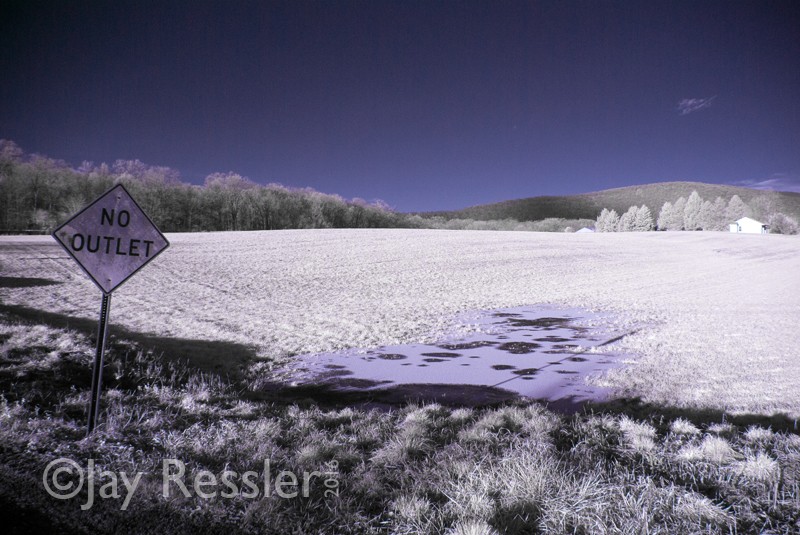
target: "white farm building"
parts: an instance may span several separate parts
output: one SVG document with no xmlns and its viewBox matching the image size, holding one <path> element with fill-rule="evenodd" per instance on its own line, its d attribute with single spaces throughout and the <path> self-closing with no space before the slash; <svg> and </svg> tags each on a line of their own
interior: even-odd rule
<svg viewBox="0 0 800 535">
<path fill-rule="evenodd" d="M 765 234 L 769 232 L 769 226 L 748 217 L 744 217 L 730 224 L 730 232 L 735 233 L 742 233 Z"/>
</svg>

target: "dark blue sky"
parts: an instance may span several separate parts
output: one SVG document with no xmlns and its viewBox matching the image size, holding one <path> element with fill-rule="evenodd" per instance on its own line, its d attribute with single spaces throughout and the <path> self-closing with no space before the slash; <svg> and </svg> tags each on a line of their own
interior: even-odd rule
<svg viewBox="0 0 800 535">
<path fill-rule="evenodd" d="M 533 195 L 568 194 L 648 182 L 678 180 L 775 186 L 800 190 L 800 2 L 623 1 L 473 2 L 401 1 L 251 2 L 157 1 L 57 2 L 2 0 L 0 12 L 0 137 L 15 140 L 23 149 L 71 162 L 131 159 L 177 168 L 186 181 L 201 183 L 208 173 L 233 170 L 260 183 L 275 182 L 370 200 L 380 198 L 402 211 L 445 209 Z"/>
</svg>

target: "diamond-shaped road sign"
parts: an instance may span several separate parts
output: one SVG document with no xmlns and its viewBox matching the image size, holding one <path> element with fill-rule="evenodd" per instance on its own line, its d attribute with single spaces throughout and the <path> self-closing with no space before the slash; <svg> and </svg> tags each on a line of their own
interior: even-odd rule
<svg viewBox="0 0 800 535">
<path fill-rule="evenodd" d="M 133 199 L 125 188 L 120 184 L 113 187 L 54 231 L 53 236 L 77 262 L 86 273 L 105 294 L 109 294 L 169 246 L 169 242 Z"/>
</svg>

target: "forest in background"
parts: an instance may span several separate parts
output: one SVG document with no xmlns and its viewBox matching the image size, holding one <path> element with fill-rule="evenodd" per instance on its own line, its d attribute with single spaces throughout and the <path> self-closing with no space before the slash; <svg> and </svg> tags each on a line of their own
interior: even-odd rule
<svg viewBox="0 0 800 535">
<path fill-rule="evenodd" d="M 84 162 L 75 169 L 63 161 L 36 154 L 27 154 L 13 141 L 0 139 L 0 233 L 48 233 L 116 183 L 122 183 L 163 232 L 180 232 L 344 228 L 422 228 L 456 230 L 496 230 L 566 232 L 594 226 L 600 231 L 665 230 L 724 230 L 734 215 L 753 215 L 768 220 L 775 232 L 794 233 L 798 231 L 797 220 L 777 210 L 794 213 L 800 195 L 700 184 L 691 185 L 725 193 L 730 189 L 751 194 L 749 206 L 733 194 L 738 210 L 732 210 L 719 196 L 716 203 L 704 202 L 695 190 L 687 202 L 682 197 L 674 204 L 665 202 L 656 222 L 645 205 L 625 211 L 606 210 L 601 201 L 614 206 L 645 197 L 644 192 L 651 191 L 663 196 L 682 183 L 654 184 L 565 197 L 540 197 L 468 208 L 461 211 L 418 214 L 397 213 L 381 200 L 369 202 L 359 198 L 348 200 L 338 195 L 322 193 L 309 188 L 291 188 L 278 184 L 262 185 L 231 171 L 208 174 L 202 186 L 183 182 L 178 171 L 169 167 L 149 165 L 137 160 L 116 160 L 113 164 Z M 519 214 L 512 207 L 527 207 L 524 214 Z"/>
<path fill-rule="evenodd" d="M 797 234 L 800 228 L 796 219 L 776 210 L 776 204 L 773 197 L 762 195 L 754 197 L 748 206 L 736 193 L 728 201 L 718 196 L 715 201 L 705 200 L 694 190 L 688 198 L 680 197 L 673 203 L 668 201 L 664 203 L 655 223 L 649 208 L 644 204 L 640 207 L 632 206 L 622 214 L 617 214 L 616 210 L 603 208 L 595 223 L 595 230 L 599 232 L 625 232 L 658 230 L 685 231 L 725 231 L 729 229 L 729 225 L 743 217 L 758 218 L 762 223 L 766 222 L 770 233 L 787 234 Z"/>
<path fill-rule="evenodd" d="M 678 181 L 642 184 L 573 195 L 528 197 L 475 206 L 453 211 L 422 214 L 427 217 L 438 216 L 448 219 L 459 218 L 469 218 L 477 220 L 505 219 L 510 218 L 522 221 L 541 220 L 549 217 L 562 218 L 585 218 L 596 219 L 603 209 L 614 210 L 620 217 L 632 206 L 640 207 L 644 205 L 650 208 L 654 220 L 659 214 L 658 210 L 668 202 L 673 205 L 682 197 L 686 203 L 693 192 L 712 203 L 719 197 L 728 203 L 735 195 L 749 207 L 745 214 L 766 223 L 771 214 L 780 213 L 800 221 L 800 193 L 780 191 L 762 190 L 726 184 L 710 184 L 699 182 Z M 730 219 L 726 216 L 726 224 L 732 223 L 736 218 Z"/>
<path fill-rule="evenodd" d="M 7 233 L 18 231 L 50 231 L 116 183 L 123 184 L 160 229 L 165 232 L 297 229 L 308 228 L 369 228 L 410 226 L 407 216 L 393 211 L 381 201 L 367 202 L 361 199 L 346 200 L 339 196 L 321 193 L 310 189 L 292 189 L 278 184 L 260 185 L 234 172 L 214 173 L 207 176 L 203 185 L 193 185 L 182 182 L 178 171 L 169 167 L 148 165 L 138 160 L 117 160 L 112 165 L 84 162 L 76 169 L 65 162 L 34 154 L 28 156 L 12 141 L 0 139 L 0 230 Z"/>
<path fill-rule="evenodd" d="M 148 165 L 138 160 L 116 160 L 113 164 L 85 162 L 75 169 L 66 162 L 35 154 L 27 154 L 13 141 L 0 139 L 0 233 L 49 233 L 92 200 L 117 183 L 123 184 L 160 229 L 165 232 L 262 230 L 334 228 L 424 228 L 458 230 L 568 231 L 592 224 L 592 219 L 548 218 L 538 221 L 456 219 L 394 212 L 383 200 L 368 202 L 359 198 L 348 200 L 338 195 L 321 193 L 310 188 L 291 188 L 278 184 L 260 185 L 234 172 L 214 173 L 207 176 L 203 185 L 194 185 L 183 182 L 178 171 L 169 167 Z"/>
</svg>

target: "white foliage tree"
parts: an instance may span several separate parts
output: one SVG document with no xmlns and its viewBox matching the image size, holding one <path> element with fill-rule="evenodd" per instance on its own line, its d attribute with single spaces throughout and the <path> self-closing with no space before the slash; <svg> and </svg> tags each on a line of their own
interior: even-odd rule
<svg viewBox="0 0 800 535">
<path fill-rule="evenodd" d="M 657 220 L 657 226 L 659 230 L 666 230 L 672 217 L 673 211 L 673 206 L 671 202 L 667 201 L 662 207 Z"/>
<path fill-rule="evenodd" d="M 607 224 L 607 231 L 611 232 L 615 232 L 618 226 L 620 217 L 615 210 L 612 209 L 609 213 Z"/>
<path fill-rule="evenodd" d="M 782 213 L 775 213 L 770 216 L 769 220 L 770 232 L 780 234 L 798 234 L 800 227 L 796 220 Z"/>
<path fill-rule="evenodd" d="M 606 222 L 607 221 L 609 212 L 608 209 L 603 208 L 601 212 L 598 216 L 595 223 L 595 228 L 596 232 L 605 232 Z"/>
<path fill-rule="evenodd" d="M 726 213 L 727 203 L 721 197 L 717 197 L 714 203 L 711 215 L 712 220 L 711 225 L 711 230 L 727 230 L 728 226 L 728 222 L 726 218 Z"/>
<path fill-rule="evenodd" d="M 633 224 L 633 230 L 641 232 L 653 230 L 653 218 L 650 209 L 645 205 L 643 205 L 637 209 L 636 212 Z"/>
<path fill-rule="evenodd" d="M 698 224 L 700 229 L 705 231 L 712 230 L 713 222 L 713 214 L 712 214 L 714 205 L 709 201 L 704 201 L 701 207 L 698 217 Z"/>
<path fill-rule="evenodd" d="M 667 223 L 666 230 L 683 230 L 684 218 L 684 212 L 686 204 L 686 200 L 684 197 L 680 197 L 673 206 L 673 210 Z"/>
<path fill-rule="evenodd" d="M 617 227 L 619 232 L 630 232 L 635 230 L 634 227 L 636 216 L 638 209 L 636 206 L 631 206 L 628 211 L 627 211 L 620 217 L 619 222 Z"/>
<path fill-rule="evenodd" d="M 596 224 L 596 232 L 615 232 L 617 229 L 619 218 L 615 210 L 609 210 L 604 208 L 598 218 Z"/>
<path fill-rule="evenodd" d="M 728 223 L 731 223 L 743 217 L 749 216 L 751 213 L 748 206 L 742 200 L 738 195 L 733 195 L 728 204 L 725 215 Z"/>
<path fill-rule="evenodd" d="M 684 220 L 683 225 L 683 229 L 692 231 L 702 229 L 702 225 L 700 221 L 700 213 L 703 205 L 703 201 L 697 191 L 693 191 L 686 203 L 683 213 Z"/>
<path fill-rule="evenodd" d="M 747 203 L 752 214 L 751 217 L 765 222 L 768 221 L 771 216 L 776 213 L 776 199 L 773 193 L 764 193 L 753 198 Z"/>
</svg>

